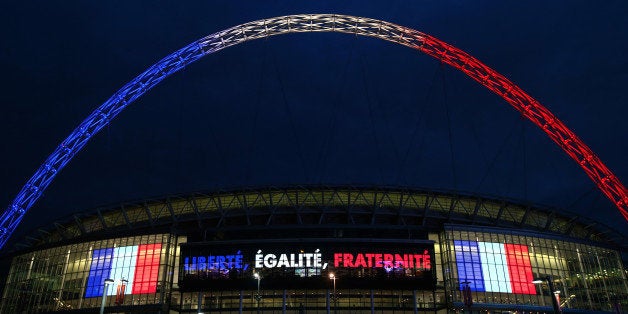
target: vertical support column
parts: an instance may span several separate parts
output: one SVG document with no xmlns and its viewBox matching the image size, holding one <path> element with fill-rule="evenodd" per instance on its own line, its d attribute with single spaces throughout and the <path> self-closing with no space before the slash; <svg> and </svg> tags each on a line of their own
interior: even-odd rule
<svg viewBox="0 0 628 314">
<path fill-rule="evenodd" d="M 168 307 L 168 311 L 170 310 L 172 303 L 172 298 L 173 290 L 175 282 L 175 276 L 178 282 L 179 274 L 178 276 L 179 268 L 179 261 L 178 261 L 180 254 L 177 253 L 178 245 L 178 237 L 176 233 L 172 231 L 168 236 L 169 243 L 166 254 L 172 259 L 170 266 L 167 261 L 167 266 L 170 270 L 166 280 L 167 280 L 167 285 L 164 283 L 162 283 L 162 287 L 167 287 L 168 290 L 165 298 L 166 298 L 165 302 Z M 172 251 L 172 254 L 169 253 Z"/>
<path fill-rule="evenodd" d="M 372 314 L 375 313 L 374 300 L 374 292 L 372 288 L 370 291 L 370 298 L 371 312 Z"/>
<path fill-rule="evenodd" d="M 326 299 L 326 308 L 327 314 L 330 314 L 331 310 L 330 312 L 330 293 L 329 289 L 326 289 L 326 295 L 325 293 Z"/>
<path fill-rule="evenodd" d="M 534 247 L 534 244 L 531 242 L 529 246 L 530 250 L 531 253 L 534 258 L 534 265 L 537 271 L 538 272 L 534 273 L 535 268 L 533 268 L 533 272 L 534 278 L 540 278 L 541 276 L 539 269 L 540 267 Z M 546 306 L 546 304 L 541 284 L 538 284 L 538 286 L 540 294 L 541 304 L 542 306 Z"/>
<path fill-rule="evenodd" d="M 59 301 L 56 306 L 57 309 L 60 304 L 61 304 L 62 300 L 62 294 L 64 286 L 65 279 L 67 271 L 69 261 L 70 249 L 68 249 L 65 260 L 62 276 L 60 285 L 59 292 L 57 297 Z"/>
<path fill-rule="evenodd" d="M 613 309 L 612 308 L 612 305 L 610 295 L 609 295 L 606 283 L 605 277 L 606 277 L 600 262 L 599 256 L 597 251 L 596 250 L 595 254 L 597 261 L 600 273 L 604 287 L 604 292 L 605 290 L 606 297 L 609 303 L 609 308 Z"/>
<path fill-rule="evenodd" d="M 412 291 L 413 303 L 413 312 L 416 314 L 418 314 L 418 306 L 416 294 L 416 290 L 414 290 Z"/>
<path fill-rule="evenodd" d="M 34 262 L 35 254 L 34 252 L 31 258 L 31 260 L 29 264 L 29 267 L 26 278 L 28 280 L 30 279 L 33 266 Z"/>
<path fill-rule="evenodd" d="M 176 250 L 177 244 L 177 239 L 176 232 L 171 231 L 166 238 L 166 248 L 164 251 L 162 243 L 162 248 L 160 254 L 165 257 L 159 259 L 163 265 L 164 269 L 164 273 L 161 279 L 161 289 L 159 299 L 161 304 L 168 304 L 168 312 L 170 309 L 170 303 L 172 300 L 172 289 L 174 274 L 174 272 L 179 271 L 179 270 L 175 268 L 176 263 L 175 260 L 177 258 L 177 254 L 175 253 L 170 254 L 171 250 Z M 161 238 L 163 242 L 163 234 Z M 159 265 L 160 269 L 163 266 Z"/>
<path fill-rule="evenodd" d="M 84 294 L 86 289 L 86 285 L 89 275 L 89 271 L 91 270 L 86 268 L 87 272 L 85 272 L 85 277 L 82 283 L 80 292 L 79 299 L 78 309 L 81 309 L 84 298 Z M 91 263 L 93 251 L 93 246 L 90 245 L 89 251 L 88 252 L 88 256 L 86 260 L 86 265 L 90 265 L 91 268 Z"/>
<path fill-rule="evenodd" d="M 197 313 L 202 313 L 202 292 L 199 291 L 198 293 L 197 302 Z"/>
<path fill-rule="evenodd" d="M 239 313 L 241 314 L 243 311 L 243 291 L 241 290 L 239 294 Z"/>
<path fill-rule="evenodd" d="M 582 263 L 581 254 L 579 248 L 576 249 L 579 265 L 579 267 L 581 272 L 581 276 L 585 289 L 586 292 L 589 309 L 592 310 L 593 308 L 590 292 L 586 278 L 586 274 Z"/>
<path fill-rule="evenodd" d="M 562 284 L 564 292 L 565 297 L 568 301 L 570 295 L 568 291 L 568 288 L 566 283 L 565 278 L 567 278 L 566 272 L 565 270 L 567 267 L 566 263 L 562 263 L 564 260 L 561 258 L 560 253 L 556 245 L 554 246 L 556 261 L 557 259 L 557 264 L 559 265 L 559 269 L 561 276 L 560 280 Z"/>
<path fill-rule="evenodd" d="M 170 269 L 170 267 L 171 262 L 174 268 L 174 255 L 170 255 L 170 251 L 171 243 L 172 238 L 170 234 L 167 237 L 167 241 L 164 252 L 162 244 L 162 249 L 160 253 L 165 258 L 161 258 L 160 261 L 165 264 L 157 266 L 160 268 L 163 267 L 163 275 L 161 279 L 161 285 L 160 298 L 159 303 L 163 305 L 170 302 L 170 296 L 168 296 L 168 301 L 166 301 L 166 290 L 168 286 L 168 291 L 171 291 L 170 286 L 172 283 L 168 283 L 168 275 L 173 273 L 174 269 Z M 169 269 L 172 271 L 168 271 Z M 162 238 L 163 241 L 163 235 Z"/>
<path fill-rule="evenodd" d="M 287 296 L 287 290 L 285 289 L 283 290 L 282 307 L 282 313 L 285 314 L 286 314 L 286 310 Z"/>
</svg>

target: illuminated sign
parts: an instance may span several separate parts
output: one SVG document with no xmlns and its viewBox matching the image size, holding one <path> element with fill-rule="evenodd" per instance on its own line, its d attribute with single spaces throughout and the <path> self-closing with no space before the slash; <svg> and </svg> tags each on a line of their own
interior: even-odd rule
<svg viewBox="0 0 628 314">
<path fill-rule="evenodd" d="M 454 240 L 454 248 L 457 264 L 459 282 L 467 282 L 471 291 L 486 292 L 495 292 L 529 294 L 536 294 L 533 282 L 533 278 L 528 249 L 526 245 Z M 466 287 L 460 286 L 461 291 Z"/>
<path fill-rule="evenodd" d="M 161 243 L 156 244 L 148 244 L 110 248 L 103 248 L 93 250 L 85 294 L 85 298 L 102 296 L 104 289 L 104 283 L 105 279 L 114 279 L 114 284 L 108 285 L 106 295 L 116 295 L 118 288 L 123 289 L 125 294 L 155 293 L 157 284 L 159 265 L 161 253 Z"/>
<path fill-rule="evenodd" d="M 248 268 L 249 264 L 243 264 L 243 256 L 239 250 L 236 254 L 226 255 L 213 255 L 203 256 L 185 257 L 184 262 L 184 270 L 188 272 L 211 270 L 229 270 L 234 268 L 244 270 Z"/>
<path fill-rule="evenodd" d="M 382 267 L 387 269 L 394 268 L 406 268 L 429 269 L 431 268 L 431 257 L 426 249 L 422 254 L 401 254 L 379 253 L 334 253 L 334 267 L 345 267 L 349 268 L 368 267 Z"/>
<path fill-rule="evenodd" d="M 236 244 L 227 241 L 215 243 L 181 243 L 180 248 L 179 288 L 183 291 L 196 291 L 241 290 L 256 289 L 258 283 L 266 289 L 327 289 L 331 283 L 328 276 L 333 273 L 335 277 L 341 279 L 336 283 L 341 289 L 356 288 L 432 289 L 437 282 L 432 266 L 434 259 L 433 243 L 413 241 L 406 242 L 357 240 L 336 241 L 298 240 L 283 241 L 277 239 L 255 241 L 243 241 Z M 260 281 L 255 280 L 255 274 Z"/>
<path fill-rule="evenodd" d="M 325 269 L 328 263 L 322 264 L 322 255 L 319 249 L 317 249 L 312 253 L 292 253 L 286 254 L 287 253 L 276 254 L 264 254 L 259 249 L 255 255 L 255 268 L 263 268 L 261 267 L 270 268 L 280 267 L 293 268 L 299 268 L 308 267 L 321 268 Z"/>
<path fill-rule="evenodd" d="M 393 268 L 411 268 L 427 270 L 431 270 L 431 256 L 427 249 L 421 253 L 405 253 L 401 254 L 393 253 L 330 253 L 333 257 L 333 264 L 335 268 L 384 268 L 388 269 Z M 319 249 L 315 249 L 313 252 L 287 253 L 274 252 L 270 253 L 266 253 L 259 249 L 254 256 L 254 268 L 319 268 L 326 269 L 328 264 L 323 262 L 323 255 Z M 216 270 L 226 270 L 235 269 L 244 270 L 248 269 L 249 264 L 244 263 L 245 258 L 240 250 L 236 254 L 224 255 L 186 256 L 183 261 L 184 269 L 188 273 L 193 273 L 197 271 Z"/>
</svg>

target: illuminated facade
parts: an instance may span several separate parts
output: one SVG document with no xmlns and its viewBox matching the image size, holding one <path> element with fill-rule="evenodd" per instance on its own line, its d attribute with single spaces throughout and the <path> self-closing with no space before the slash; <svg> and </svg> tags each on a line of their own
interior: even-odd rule
<svg viewBox="0 0 628 314">
<path fill-rule="evenodd" d="M 550 210 L 521 206 L 508 202 L 434 192 L 386 189 L 328 188 L 293 188 L 233 192 L 143 201 L 71 216 L 37 231 L 17 244 L 11 255 L 13 260 L 4 286 L 1 313 L 94 312 L 104 304 L 105 312 L 184 313 L 288 313 L 427 313 L 485 312 L 553 313 L 553 301 L 566 313 L 612 312 L 618 308 L 628 309 L 628 285 L 619 252 L 627 241 L 618 234 L 577 216 L 564 216 Z"/>
</svg>

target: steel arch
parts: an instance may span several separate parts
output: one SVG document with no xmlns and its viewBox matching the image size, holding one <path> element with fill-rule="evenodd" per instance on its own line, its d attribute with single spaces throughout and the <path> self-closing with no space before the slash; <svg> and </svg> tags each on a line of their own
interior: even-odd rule
<svg viewBox="0 0 628 314">
<path fill-rule="evenodd" d="M 0 249 L 2 248 L 21 220 L 26 212 L 36 201 L 58 173 L 90 139 L 113 119 L 126 107 L 165 78 L 206 55 L 243 42 L 275 35 L 303 32 L 338 32 L 373 37 L 403 45 L 423 52 L 461 71 L 504 99 L 518 111 L 540 128 L 573 159 L 575 160 L 600 189 L 617 207 L 625 219 L 628 220 L 628 192 L 619 180 L 582 141 L 547 109 L 517 86 L 506 78 L 463 51 L 431 36 L 412 29 L 384 21 L 354 16 L 329 14 L 307 14 L 276 17 L 246 23 L 212 34 L 194 42 L 169 55 L 152 66 L 125 85 L 87 117 L 54 151 L 27 182 L 0 218 Z"/>
</svg>

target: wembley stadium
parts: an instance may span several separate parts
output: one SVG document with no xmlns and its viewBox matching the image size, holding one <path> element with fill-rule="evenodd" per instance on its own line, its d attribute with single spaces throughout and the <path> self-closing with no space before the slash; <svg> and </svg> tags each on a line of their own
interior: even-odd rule
<svg viewBox="0 0 628 314">
<path fill-rule="evenodd" d="M 628 221 L 628 191 L 616 176 L 579 137 L 540 103 L 502 75 L 460 49 L 427 34 L 386 21 L 340 14 L 299 14 L 262 19 L 242 24 L 202 37 L 158 61 L 121 88 L 83 120 L 34 173 L 0 217 L 0 245 L 5 263 L 10 263 L 2 290 L 1 313 L 254 313 L 620 313 L 628 307 L 628 282 L 621 254 L 626 252 L 627 236 L 602 223 L 562 208 L 550 208 L 505 198 L 405 187 L 312 185 L 215 191 L 140 200 L 92 209 L 79 208 L 80 212 L 56 219 L 5 246 L 28 210 L 35 204 L 59 172 L 76 156 L 92 137 L 110 124 L 126 107 L 168 77 L 208 55 L 245 42 L 286 34 L 310 32 L 335 32 L 380 39 L 419 51 L 457 70 L 495 94 L 542 131 L 577 164 Z"/>
<path fill-rule="evenodd" d="M 176 196 L 131 202 L 71 215 L 35 231 L 14 245 L 11 265 L 2 300 L 1 313 L 34 313 L 51 312 L 92 313 L 100 308 L 110 313 L 361 313 L 365 312 L 392 313 L 553 313 L 555 308 L 566 313 L 614 312 L 620 306 L 626 308 L 627 286 L 620 253 L 626 239 L 601 224 L 551 209 L 519 205 L 511 201 L 420 190 L 345 187 L 295 187 L 260 189 Z"/>
</svg>

